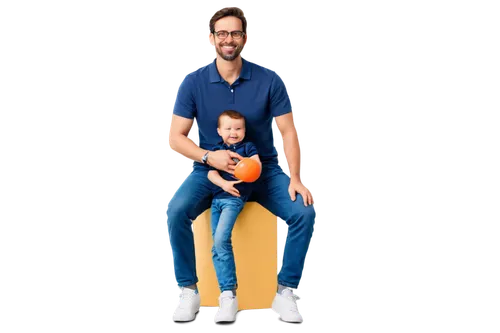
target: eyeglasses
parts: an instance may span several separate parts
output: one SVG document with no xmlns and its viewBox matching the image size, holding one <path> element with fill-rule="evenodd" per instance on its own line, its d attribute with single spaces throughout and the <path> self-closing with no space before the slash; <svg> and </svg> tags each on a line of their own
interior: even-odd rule
<svg viewBox="0 0 500 333">
<path fill-rule="evenodd" d="M 231 37 L 236 40 L 241 39 L 245 34 L 244 32 L 240 31 L 233 31 L 229 32 L 224 30 L 219 30 L 221 31 L 214 31 L 213 34 L 217 36 L 220 40 L 227 38 L 230 33 L 231 35 Z"/>
</svg>

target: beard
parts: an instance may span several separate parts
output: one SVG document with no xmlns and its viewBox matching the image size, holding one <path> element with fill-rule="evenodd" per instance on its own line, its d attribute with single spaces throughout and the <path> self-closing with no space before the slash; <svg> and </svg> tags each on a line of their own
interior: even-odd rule
<svg viewBox="0 0 500 333">
<path fill-rule="evenodd" d="M 220 43 L 218 47 L 216 47 L 216 51 L 219 55 L 222 58 L 227 61 L 232 61 L 236 59 L 240 54 L 243 49 L 244 45 L 240 44 L 233 43 L 229 44 L 224 44 Z M 222 46 L 234 46 L 235 48 L 232 54 L 225 54 L 222 50 Z"/>
</svg>

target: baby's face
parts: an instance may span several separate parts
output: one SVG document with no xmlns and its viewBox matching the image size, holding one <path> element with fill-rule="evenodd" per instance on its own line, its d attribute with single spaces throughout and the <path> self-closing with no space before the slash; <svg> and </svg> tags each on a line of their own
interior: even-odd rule
<svg viewBox="0 0 500 333">
<path fill-rule="evenodd" d="M 223 138 L 224 143 L 228 144 L 235 144 L 243 140 L 245 136 L 245 124 L 244 119 L 234 119 L 227 116 L 223 116 L 220 120 L 220 125 L 217 130 L 219 135 Z"/>
</svg>

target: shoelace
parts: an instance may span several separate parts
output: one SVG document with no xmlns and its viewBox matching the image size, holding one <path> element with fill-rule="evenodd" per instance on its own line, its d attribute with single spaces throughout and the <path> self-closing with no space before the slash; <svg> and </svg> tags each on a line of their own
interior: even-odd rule
<svg viewBox="0 0 500 333">
<path fill-rule="evenodd" d="M 179 309 L 184 309 L 186 305 L 190 303 L 195 294 L 195 293 L 186 292 L 182 292 L 179 296 L 179 297 L 181 300 L 181 302 L 179 304 Z M 186 302 L 183 302 L 184 301 Z"/>
<path fill-rule="evenodd" d="M 300 299 L 299 295 L 291 294 L 286 296 L 285 297 L 287 298 L 291 300 L 292 300 L 293 304 L 291 306 L 290 311 L 297 312 L 298 312 L 298 308 L 296 302 L 296 301 Z"/>
<path fill-rule="evenodd" d="M 222 307 L 227 304 L 229 303 L 229 301 L 233 300 L 234 296 L 228 296 L 220 298 L 220 306 Z"/>
</svg>

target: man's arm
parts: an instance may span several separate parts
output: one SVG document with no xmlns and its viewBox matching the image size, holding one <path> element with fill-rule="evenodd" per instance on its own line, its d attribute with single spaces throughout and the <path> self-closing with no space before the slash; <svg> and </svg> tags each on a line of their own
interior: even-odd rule
<svg viewBox="0 0 500 333">
<path fill-rule="evenodd" d="M 201 162 L 202 158 L 207 151 L 197 146 L 192 140 L 187 137 L 194 121 L 193 119 L 185 118 L 174 114 L 172 119 L 169 136 L 169 143 L 171 148 L 175 151 L 195 161 Z"/>
<path fill-rule="evenodd" d="M 290 173 L 290 183 L 288 191 L 292 201 L 296 200 L 296 192 L 300 193 L 306 206 L 313 204 L 312 196 L 308 189 L 301 183 L 300 174 L 300 149 L 296 130 L 293 121 L 293 117 L 290 111 L 291 107 L 284 83 L 278 75 L 276 75 L 271 83 L 271 97 L 270 104 L 271 114 L 275 117 L 277 125 L 283 138 L 284 148 L 285 153 L 289 167 Z"/>
<path fill-rule="evenodd" d="M 169 144 L 172 149 L 190 159 L 201 162 L 201 160 L 206 151 L 197 146 L 193 141 L 187 138 L 197 113 L 197 109 L 196 100 L 194 95 L 195 87 L 194 76 L 190 75 L 187 75 L 181 84 L 178 90 L 173 113 L 169 136 Z"/>
<path fill-rule="evenodd" d="M 283 156 L 285 159 L 288 170 L 291 179 L 294 180 L 302 181 L 303 151 L 300 142 L 299 133 L 293 112 L 290 112 L 274 118 L 274 122 L 283 143 Z"/>
<path fill-rule="evenodd" d="M 185 159 L 202 163 L 203 156 L 208 152 L 210 153 L 207 160 L 207 164 L 217 169 L 233 174 L 236 163 L 231 159 L 234 158 L 243 159 L 240 155 L 233 151 L 228 150 L 210 151 L 200 148 L 189 136 L 189 135 L 193 129 L 194 120 L 192 119 L 182 117 L 174 114 L 169 120 L 167 132 L 167 145 L 168 149 Z"/>
</svg>

